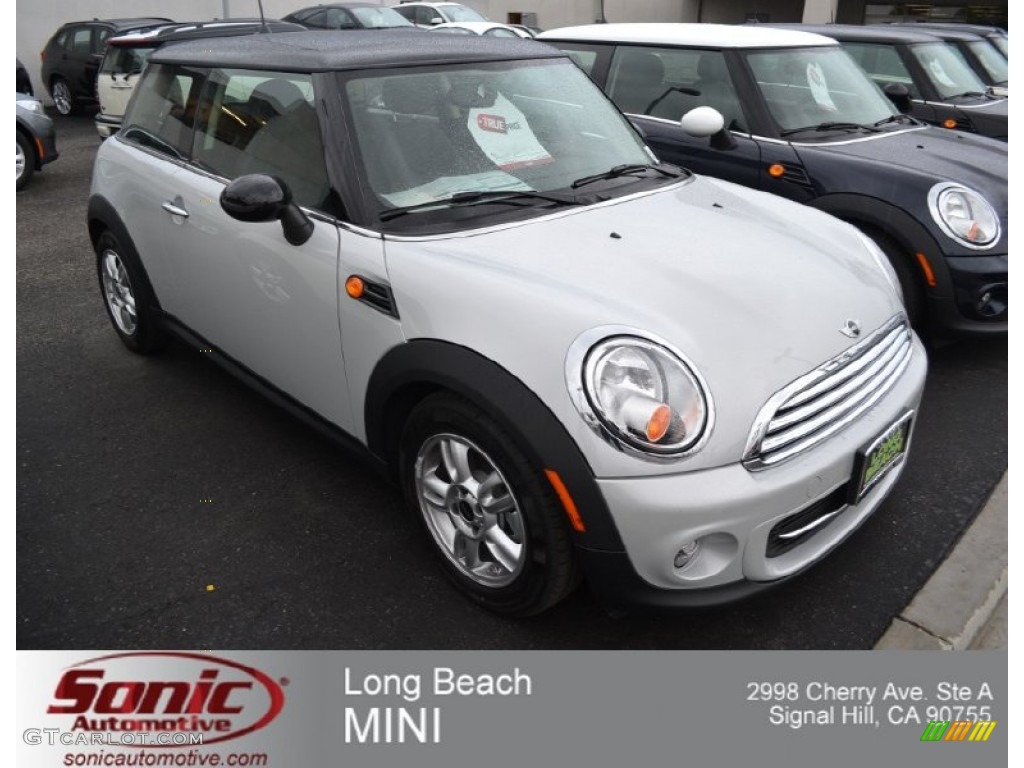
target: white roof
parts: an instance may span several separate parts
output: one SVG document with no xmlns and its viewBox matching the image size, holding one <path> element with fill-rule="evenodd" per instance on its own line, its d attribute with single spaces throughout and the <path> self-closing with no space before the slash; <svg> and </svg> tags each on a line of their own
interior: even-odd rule
<svg viewBox="0 0 1024 768">
<path fill-rule="evenodd" d="M 698 23 L 612 23 L 560 28 L 547 31 L 538 35 L 538 39 L 631 43 L 637 44 L 684 45 L 702 46 L 718 48 L 752 48 L 838 45 L 833 39 L 819 35 L 787 29 L 769 28 L 755 24 L 741 25 L 729 25 Z"/>
</svg>

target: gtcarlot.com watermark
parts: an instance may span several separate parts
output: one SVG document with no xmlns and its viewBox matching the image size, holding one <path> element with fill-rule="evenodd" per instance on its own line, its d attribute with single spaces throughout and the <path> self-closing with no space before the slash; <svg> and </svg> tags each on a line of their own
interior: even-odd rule
<svg viewBox="0 0 1024 768">
<path fill-rule="evenodd" d="M 23 731 L 22 738 L 25 744 L 31 745 L 68 746 L 80 747 L 91 746 L 118 746 L 127 747 L 150 746 L 191 746 L 203 744 L 203 734 L 191 732 L 96 732 L 66 731 L 55 728 L 30 728 Z"/>
</svg>

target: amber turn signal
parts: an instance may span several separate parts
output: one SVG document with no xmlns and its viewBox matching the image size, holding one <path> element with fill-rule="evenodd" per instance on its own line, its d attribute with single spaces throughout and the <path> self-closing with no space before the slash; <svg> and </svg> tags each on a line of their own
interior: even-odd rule
<svg viewBox="0 0 1024 768">
<path fill-rule="evenodd" d="M 351 297 L 355 299 L 361 298 L 365 290 L 365 285 L 363 280 L 357 276 L 350 276 L 345 283 L 345 289 L 347 294 Z"/>
<path fill-rule="evenodd" d="M 948 118 L 943 122 L 943 126 L 948 129 L 954 129 L 958 126 L 956 120 L 952 118 Z"/>
<path fill-rule="evenodd" d="M 769 166 L 768 171 L 769 175 L 775 178 L 780 178 L 784 175 L 785 171 L 785 167 L 781 164 L 776 163 Z"/>
</svg>

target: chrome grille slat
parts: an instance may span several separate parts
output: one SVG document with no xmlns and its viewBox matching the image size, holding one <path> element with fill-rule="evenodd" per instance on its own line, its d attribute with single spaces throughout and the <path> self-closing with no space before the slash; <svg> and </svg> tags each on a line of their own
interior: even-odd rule
<svg viewBox="0 0 1024 768">
<path fill-rule="evenodd" d="M 845 427 L 878 402 L 900 377 L 909 364 L 913 353 L 913 340 L 903 313 L 891 319 L 868 337 L 794 382 L 773 396 L 759 414 L 749 439 L 743 462 L 749 469 L 756 470 L 777 464 L 813 447 Z"/>
<path fill-rule="evenodd" d="M 906 332 L 896 327 L 880 343 L 852 358 L 832 375 L 823 371 L 822 379 L 788 398 L 783 406 L 779 407 L 779 412 L 787 411 L 831 389 L 841 385 L 845 380 L 856 375 L 879 356 L 884 354 L 898 336 Z"/>
<path fill-rule="evenodd" d="M 801 421 L 808 420 L 816 414 L 835 404 L 844 397 L 854 393 L 882 371 L 893 359 L 905 354 L 910 345 L 909 339 L 899 341 L 899 346 L 886 349 L 874 357 L 872 363 L 857 374 L 838 386 L 827 390 L 825 394 L 797 408 L 781 408 L 769 427 L 767 434 L 771 435 Z"/>
</svg>

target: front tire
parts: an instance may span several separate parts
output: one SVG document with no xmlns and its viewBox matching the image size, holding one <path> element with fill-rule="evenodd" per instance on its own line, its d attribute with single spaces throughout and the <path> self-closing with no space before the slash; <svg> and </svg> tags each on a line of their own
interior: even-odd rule
<svg viewBox="0 0 1024 768">
<path fill-rule="evenodd" d="M 97 239 L 96 246 L 98 279 L 108 316 L 121 341 L 131 350 L 140 354 L 149 354 L 165 347 L 167 340 L 166 332 L 160 327 L 154 308 L 156 303 L 150 286 L 134 249 L 121 242 L 113 233 L 106 231 Z"/>
<path fill-rule="evenodd" d="M 531 465 L 512 437 L 480 408 L 452 394 L 440 393 L 428 397 L 414 409 L 403 430 L 399 460 L 403 490 L 410 505 L 423 524 L 444 571 L 460 590 L 486 608 L 505 615 L 526 616 L 541 612 L 567 596 L 577 586 L 577 569 L 567 524 L 558 500 L 543 474 Z"/>
<path fill-rule="evenodd" d="M 35 155 L 30 141 L 18 130 L 16 134 L 17 145 L 16 162 L 16 189 L 21 189 L 30 181 L 35 169 Z"/>
</svg>

